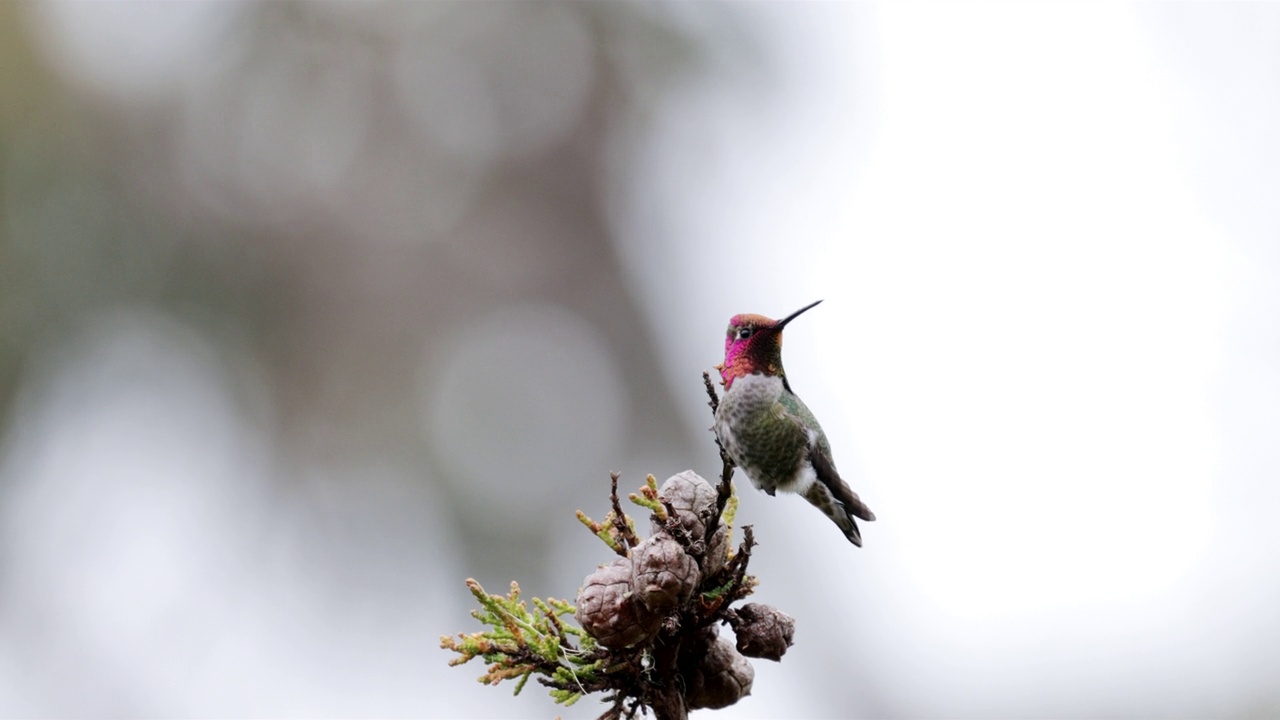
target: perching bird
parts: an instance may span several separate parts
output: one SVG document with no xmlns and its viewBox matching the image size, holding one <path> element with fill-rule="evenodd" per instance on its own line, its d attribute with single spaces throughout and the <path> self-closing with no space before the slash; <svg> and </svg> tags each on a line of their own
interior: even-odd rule
<svg viewBox="0 0 1280 720">
<path fill-rule="evenodd" d="M 726 335 L 724 364 L 717 366 L 726 390 L 715 415 L 715 433 L 731 459 L 744 471 L 754 486 L 772 496 L 779 490 L 800 494 L 836 523 L 849 541 L 861 548 L 862 542 L 855 518 L 873 522 L 876 516 L 844 482 L 835 467 L 827 437 L 809 409 L 791 389 L 781 362 L 782 330 L 791 320 L 820 303 L 821 299 L 778 321 L 757 314 L 741 314 L 731 317 Z"/>
</svg>

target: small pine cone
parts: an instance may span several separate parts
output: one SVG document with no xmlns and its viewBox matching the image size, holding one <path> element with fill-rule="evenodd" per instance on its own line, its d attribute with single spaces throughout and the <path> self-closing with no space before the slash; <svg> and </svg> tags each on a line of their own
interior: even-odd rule
<svg viewBox="0 0 1280 720">
<path fill-rule="evenodd" d="M 680 606 L 688 600 L 700 580 L 698 565 L 671 536 L 665 533 L 657 533 L 632 549 L 631 558 L 633 571 L 632 582 L 636 595 L 651 611 L 662 612 Z"/>
<path fill-rule="evenodd" d="M 738 621 L 734 623 L 734 629 L 737 639 L 737 650 L 745 656 L 779 661 L 793 642 L 795 622 L 792 617 L 767 605 L 755 603 L 749 603 L 736 610 Z"/>
<path fill-rule="evenodd" d="M 702 515 L 710 515 L 715 512 L 717 492 L 706 480 L 690 469 L 666 479 L 659 491 L 659 499 L 669 503 L 676 512 L 677 519 L 694 542 L 705 539 L 706 525 Z M 662 529 L 654 526 L 653 533 Z"/>
<path fill-rule="evenodd" d="M 624 648 L 633 646 L 653 637 L 661 627 L 662 617 L 652 612 L 637 600 L 632 590 L 632 567 L 629 558 L 619 558 L 610 565 L 601 567 L 586 577 L 577 597 L 575 617 L 586 632 L 604 646 L 612 648 Z"/>
<path fill-rule="evenodd" d="M 748 660 L 737 652 L 729 641 L 717 637 L 714 625 L 681 653 L 680 664 L 681 673 L 686 681 L 686 702 L 689 709 L 720 709 L 736 703 L 740 699 L 750 694 L 754 678 L 754 671 Z"/>
<path fill-rule="evenodd" d="M 717 529 L 708 545 L 707 551 L 703 559 L 702 566 L 703 574 L 708 577 L 713 576 L 723 570 L 727 562 L 728 540 L 728 530 L 722 523 Z"/>
</svg>

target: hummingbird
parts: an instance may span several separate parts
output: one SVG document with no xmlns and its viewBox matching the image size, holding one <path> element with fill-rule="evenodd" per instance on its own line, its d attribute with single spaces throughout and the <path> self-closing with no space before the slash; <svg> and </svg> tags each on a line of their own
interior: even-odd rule
<svg viewBox="0 0 1280 720">
<path fill-rule="evenodd" d="M 782 329 L 798 316 L 819 304 L 818 300 L 777 321 L 758 314 L 739 314 L 732 317 L 726 332 L 724 364 L 717 365 L 725 391 L 716 411 L 714 430 L 724 450 L 756 488 L 773 497 L 778 490 L 800 494 L 832 520 L 854 546 L 863 546 L 855 518 L 873 522 L 876 516 L 840 476 L 833 461 L 829 441 L 812 412 L 792 390 L 781 362 Z"/>
</svg>

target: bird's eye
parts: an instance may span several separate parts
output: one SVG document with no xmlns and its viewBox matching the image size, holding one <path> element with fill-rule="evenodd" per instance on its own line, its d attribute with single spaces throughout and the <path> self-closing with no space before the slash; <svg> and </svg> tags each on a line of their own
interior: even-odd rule
<svg viewBox="0 0 1280 720">
<path fill-rule="evenodd" d="M 738 334 L 738 339 L 745 339 L 749 338 L 752 334 L 753 330 L 749 327 L 744 327 L 739 329 Z"/>
</svg>

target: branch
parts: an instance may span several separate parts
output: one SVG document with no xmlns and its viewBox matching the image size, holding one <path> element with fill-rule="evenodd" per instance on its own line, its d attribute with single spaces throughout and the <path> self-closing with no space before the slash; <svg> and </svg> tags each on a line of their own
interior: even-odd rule
<svg viewBox="0 0 1280 720">
<path fill-rule="evenodd" d="M 535 674 L 556 701 L 569 706 L 588 693 L 605 692 L 603 720 L 630 720 L 651 710 L 656 720 L 687 720 L 690 709 L 727 707 L 749 694 L 755 675 L 747 657 L 778 659 L 790 644 L 794 620 L 766 605 L 748 604 L 735 611 L 733 604 L 750 595 L 759 581 L 747 571 L 755 541 L 751 526 L 745 526 L 737 552 L 730 555 L 730 540 L 737 504 L 732 482 L 734 465 L 717 438 L 723 467 L 716 487 L 690 470 L 671 477 L 659 487 L 652 475 L 630 501 L 650 512 L 652 535 L 642 540 L 621 504 L 618 489 L 619 473 L 611 473 L 609 512 L 600 524 L 578 511 L 577 518 L 617 554 L 612 563 L 598 567 L 584 579 L 575 604 L 551 599 L 523 601 L 515 582 L 507 596 L 488 594 L 472 579 L 467 584 L 482 608 L 472 613 L 488 630 L 442 637 L 441 646 L 458 653 L 451 665 L 482 657 L 489 666 L 481 681 L 490 684 L 515 678 L 517 694 Z M 720 401 L 708 373 L 703 376 L 713 414 Z M 716 635 L 721 622 L 734 628 L 737 645 Z"/>
<path fill-rule="evenodd" d="M 733 493 L 732 480 L 735 464 L 728 454 L 717 435 L 715 439 L 722 464 L 720 479 L 717 489 L 716 510 L 715 518 L 719 518 L 724 512 L 726 505 Z M 710 406 L 714 417 L 718 411 L 720 401 L 716 390 L 708 372 L 704 371 L 702 375 Z M 710 542 L 715 532 L 718 521 L 714 520 L 708 524 L 706 541 Z"/>
<path fill-rule="evenodd" d="M 613 520 L 618 536 L 621 540 L 624 547 L 628 550 L 640 542 L 633 529 L 631 521 L 622 509 L 618 495 L 618 481 L 621 473 L 611 472 L 611 493 L 610 498 L 613 511 Z"/>
</svg>

